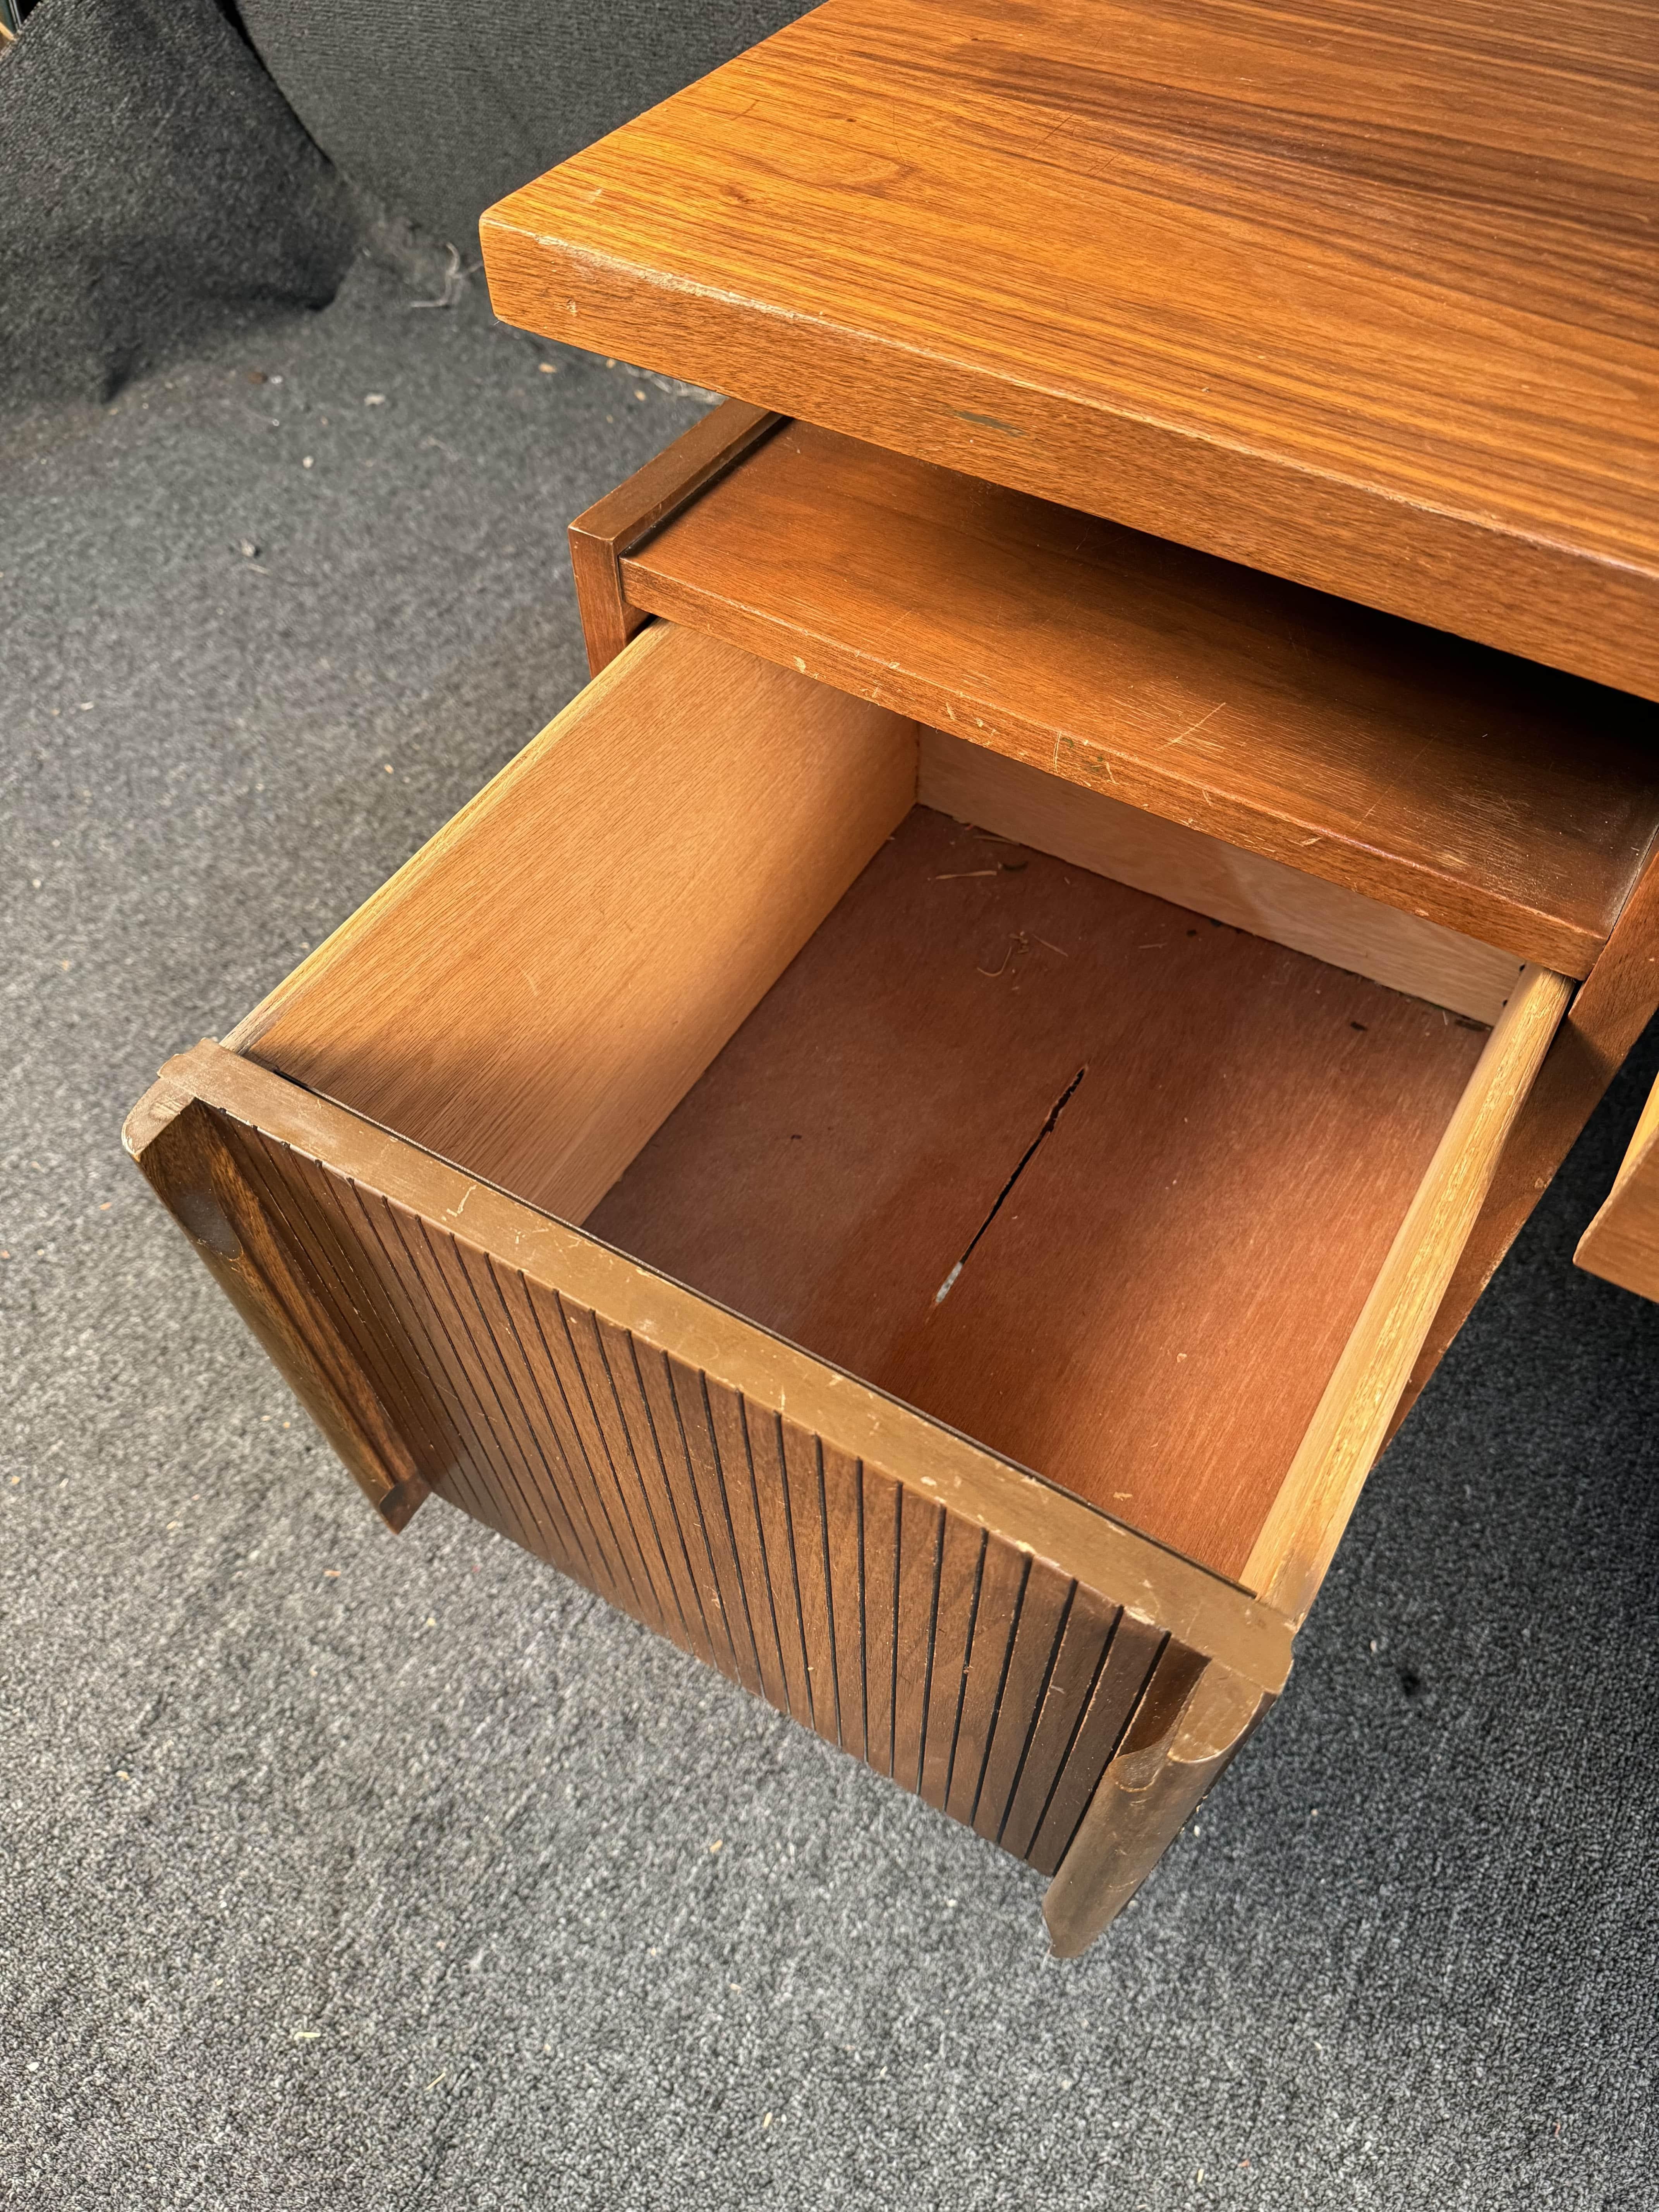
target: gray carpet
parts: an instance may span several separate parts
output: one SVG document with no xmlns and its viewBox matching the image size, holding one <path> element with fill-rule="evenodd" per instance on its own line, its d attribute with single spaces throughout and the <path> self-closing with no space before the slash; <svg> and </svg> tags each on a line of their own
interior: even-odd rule
<svg viewBox="0 0 1659 2212">
<path fill-rule="evenodd" d="M 1659 1052 L 1649 1039 L 1367 1492 L 1277 1711 L 1108 1940 L 1075 1965 L 1045 1959 L 1036 1879 L 434 1502 L 394 1540 L 333 1464 L 118 1147 L 119 1120 L 167 1054 L 224 1029 L 534 731 L 583 677 L 562 525 L 697 412 L 696 397 L 493 327 L 478 298 L 424 310 L 363 264 L 331 308 L 125 393 L 0 432 L 6 910 L 0 1638 L 0 2202 L 37 2208 L 932 2207 L 1650 2207 L 1656 2199 L 1656 1511 L 1659 1312 L 1571 1268 L 1571 1244 L 1608 1181 Z"/>
<path fill-rule="evenodd" d="M 441 0 L 237 0 L 241 23 L 276 83 L 316 143 L 344 173 L 388 208 L 476 260 L 478 216 L 489 204 L 753 46 L 805 11 L 805 0 L 497 0 L 463 13 Z"/>
<path fill-rule="evenodd" d="M 204 333 L 247 326 L 275 309 L 317 308 L 332 299 L 368 214 L 313 143 L 219 0 L 42 0 L 14 45 L 0 48 L 0 404 L 76 397 L 108 401 L 133 375 L 184 356 Z"/>
</svg>

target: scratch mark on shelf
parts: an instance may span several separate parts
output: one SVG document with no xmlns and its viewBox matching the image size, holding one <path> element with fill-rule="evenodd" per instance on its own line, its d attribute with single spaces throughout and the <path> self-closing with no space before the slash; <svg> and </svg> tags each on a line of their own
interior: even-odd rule
<svg viewBox="0 0 1659 2212">
<path fill-rule="evenodd" d="M 1166 741 L 1170 744 L 1180 744 L 1223 710 L 1226 702 L 1223 702 L 1218 704 L 1190 725 L 1177 736 Z"/>
</svg>

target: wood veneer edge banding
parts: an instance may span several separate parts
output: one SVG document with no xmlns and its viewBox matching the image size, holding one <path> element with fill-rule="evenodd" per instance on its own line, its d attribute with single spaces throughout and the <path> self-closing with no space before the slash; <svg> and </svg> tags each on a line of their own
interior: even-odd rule
<svg viewBox="0 0 1659 2212">
<path fill-rule="evenodd" d="M 1300 1626 L 1345 1528 L 1497 1168 L 1499 1157 L 1571 996 L 1571 981 L 1547 969 L 1528 968 L 1491 1036 L 1389 1253 L 1243 1571 L 1244 1582 Z"/>
<path fill-rule="evenodd" d="M 623 649 L 647 618 L 625 593 L 620 564 L 624 556 L 639 550 L 651 536 L 780 427 L 786 417 L 738 400 L 726 399 L 620 485 L 576 516 L 568 527 L 573 573 L 591 674 L 597 677 Z"/>
</svg>

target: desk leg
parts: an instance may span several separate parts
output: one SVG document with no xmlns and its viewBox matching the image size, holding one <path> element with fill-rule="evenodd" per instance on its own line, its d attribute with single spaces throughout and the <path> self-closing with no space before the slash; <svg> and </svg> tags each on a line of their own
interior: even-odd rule
<svg viewBox="0 0 1659 2212">
<path fill-rule="evenodd" d="M 1122 1743 L 1108 1766 L 1076 1835 L 1044 1899 L 1043 1911 L 1056 1956 L 1079 1956 L 1127 1904 L 1208 1790 L 1273 1702 L 1273 1698 L 1218 1662 L 1206 1662 L 1185 1648 L 1171 1644 L 1160 1660 Z"/>
</svg>

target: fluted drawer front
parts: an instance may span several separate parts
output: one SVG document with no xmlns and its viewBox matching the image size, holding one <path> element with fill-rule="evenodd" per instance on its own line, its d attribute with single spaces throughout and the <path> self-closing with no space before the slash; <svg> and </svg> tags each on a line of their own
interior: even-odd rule
<svg viewBox="0 0 1659 2212">
<path fill-rule="evenodd" d="M 1073 1523 L 1111 1529 L 1097 1514 L 563 1226 L 219 1048 L 205 1045 L 170 1068 L 176 1111 L 141 1151 L 141 1161 L 216 1270 L 234 1270 L 240 1304 L 264 1309 L 267 1344 L 297 1345 L 399 1470 L 402 1501 L 428 1488 L 952 1816 L 1048 1873 L 1057 1869 L 1160 1656 L 1190 1648 L 1170 1628 L 1194 1622 L 1273 1672 L 1275 1625 L 1219 1580 L 1118 1529 L 1092 1576 L 1057 1565 Z M 885 1432 L 886 1451 L 851 1449 L 848 1423 L 812 1419 L 814 1396 Z M 950 1479 L 957 1459 L 980 1481 Z"/>
</svg>

